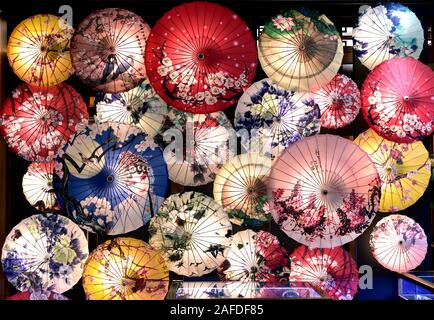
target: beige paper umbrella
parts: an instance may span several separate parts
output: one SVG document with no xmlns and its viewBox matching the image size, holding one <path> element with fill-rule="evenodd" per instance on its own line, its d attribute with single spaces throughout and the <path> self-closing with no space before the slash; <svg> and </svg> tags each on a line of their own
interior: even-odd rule
<svg viewBox="0 0 434 320">
<path fill-rule="evenodd" d="M 233 158 L 222 167 L 217 173 L 214 183 L 214 199 L 221 204 L 231 219 L 231 223 L 252 227 L 260 225 L 269 221 L 271 217 L 268 211 L 268 207 L 265 181 L 271 169 L 271 159 L 263 156 L 257 153 L 245 153 L 237 156 Z"/>
<path fill-rule="evenodd" d="M 269 78 L 285 89 L 301 92 L 313 92 L 325 85 L 338 73 L 343 57 L 343 45 L 338 32 L 333 24 L 326 16 L 304 10 L 300 12 L 293 9 L 279 14 L 266 23 L 259 38 L 258 51 L 258 58 L 263 69 Z"/>
<path fill-rule="evenodd" d="M 431 163 L 428 152 L 422 142 L 418 141 L 410 144 L 393 142 L 385 139 L 380 136 L 372 129 L 368 129 L 357 137 L 354 142 L 369 154 L 376 166 L 382 181 L 381 195 L 379 211 L 384 212 L 394 212 L 406 209 L 417 201 L 424 193 L 428 185 L 431 174 Z"/>
<path fill-rule="evenodd" d="M 39 86 L 52 86 L 64 81 L 74 73 L 70 55 L 70 41 L 74 33 L 74 29 L 68 25 L 66 21 L 59 17 L 49 14 L 40 14 L 28 18 L 17 25 L 11 34 L 8 43 L 7 54 L 9 62 L 13 70 L 20 79 L 32 85 Z"/>
<path fill-rule="evenodd" d="M 166 199 L 158 212 L 151 220 L 149 229 L 150 237 L 149 243 L 160 250 L 167 263 L 170 270 L 179 274 L 187 276 L 200 276 L 211 272 L 222 264 L 225 260 L 230 246 L 232 227 L 226 213 L 213 199 L 198 192 L 184 192 L 186 193 L 175 194 Z"/>
</svg>

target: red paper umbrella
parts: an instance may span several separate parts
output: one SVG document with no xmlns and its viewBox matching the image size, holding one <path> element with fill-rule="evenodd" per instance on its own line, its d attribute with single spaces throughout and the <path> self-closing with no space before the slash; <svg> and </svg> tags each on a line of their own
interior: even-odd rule
<svg viewBox="0 0 434 320">
<path fill-rule="evenodd" d="M 351 123 L 355 119 L 359 112 L 360 108 L 360 92 L 355 82 L 348 77 L 342 74 L 337 74 L 332 80 L 315 94 L 315 99 L 321 111 L 321 121 L 320 119 L 321 126 L 334 129 L 343 127 Z"/>
<path fill-rule="evenodd" d="M 386 61 L 377 66 L 367 77 L 362 88 L 362 112 L 369 125 L 381 136 L 388 140 L 404 143 L 410 143 L 424 138 L 432 133 L 434 129 L 434 73 L 431 68 L 412 58 L 395 58 Z"/>
<path fill-rule="evenodd" d="M 291 262 L 291 268 L 290 281 L 306 283 L 320 289 L 333 299 L 347 300 L 353 298 L 357 291 L 358 283 L 358 269 L 355 262 L 348 252 L 340 247 L 319 249 L 311 249 L 302 245 L 294 250 L 290 256 Z"/>
<path fill-rule="evenodd" d="M 72 134 L 83 126 L 87 121 L 88 116 L 86 105 L 80 95 L 69 85 L 62 83 L 58 85 L 44 88 L 40 87 L 35 87 L 25 84 L 19 85 L 12 93 L 2 106 L 0 122 L 0 131 L 10 148 L 17 154 L 26 160 L 40 162 L 48 162 L 56 158 L 58 150 L 63 146 Z"/>
<path fill-rule="evenodd" d="M 93 89 L 105 92 L 124 92 L 137 86 L 146 76 L 144 61 L 144 52 L 147 38 L 151 29 L 141 17 L 127 10 L 116 8 L 98 10 L 85 18 L 80 24 L 72 40 L 71 49 L 72 62 L 77 74 L 83 82 Z"/>
<path fill-rule="evenodd" d="M 247 25 L 234 13 L 228 9 L 216 4 L 205 2 L 192 2 L 175 7 L 164 15 L 156 24 L 151 32 L 147 43 L 145 60 L 147 73 L 151 83 L 160 96 L 170 105 L 181 110 L 193 113 L 209 113 L 224 109 L 235 103 L 243 92 L 250 84 L 253 79 L 257 62 L 256 43 Z"/>
</svg>

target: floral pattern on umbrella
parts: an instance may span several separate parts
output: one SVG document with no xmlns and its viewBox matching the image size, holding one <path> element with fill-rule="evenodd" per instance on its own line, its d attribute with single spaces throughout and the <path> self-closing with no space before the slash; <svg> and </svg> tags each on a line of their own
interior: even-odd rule
<svg viewBox="0 0 434 320">
<path fill-rule="evenodd" d="M 305 246 L 300 246 L 290 255 L 291 267 L 290 281 L 295 282 L 305 283 L 321 290 L 329 297 L 336 300 L 352 300 L 357 291 L 358 285 L 358 269 L 356 263 L 349 253 L 340 247 L 332 248 L 321 248 L 310 249 Z"/>
<path fill-rule="evenodd" d="M 369 126 L 385 139 L 401 143 L 411 143 L 429 136 L 434 130 L 434 70 L 413 58 L 393 58 L 382 63 L 369 73 L 363 84 L 362 91 L 362 113 Z"/>
<path fill-rule="evenodd" d="M 92 300 L 163 300 L 168 291 L 169 281 L 169 271 L 164 260 L 158 251 L 143 241 L 131 238 L 126 238 L 122 237 L 109 240 L 98 246 L 90 255 L 85 265 L 83 275 L 83 286 L 87 299 Z"/>
<path fill-rule="evenodd" d="M 413 57 L 418 59 L 422 51 L 424 42 L 424 32 L 421 23 L 417 17 L 412 11 L 402 4 L 389 2 L 373 7 L 368 7 L 359 18 L 358 25 L 353 31 L 353 35 L 355 43 L 353 47 L 356 55 L 365 66 L 371 70 L 381 63 L 395 57 Z"/>
<path fill-rule="evenodd" d="M 110 121 L 132 125 L 138 127 L 151 138 L 155 136 L 163 125 L 168 111 L 167 105 L 155 92 L 147 80 L 145 80 L 138 86 L 126 92 L 120 93 L 107 93 L 96 103 L 97 121 L 102 122 Z"/>
<path fill-rule="evenodd" d="M 380 137 L 374 130 L 369 129 L 358 136 L 353 142 L 359 146 L 368 153 L 375 164 L 380 175 L 382 184 L 379 211 L 384 212 L 396 212 L 407 208 L 416 202 L 424 193 L 429 183 L 431 175 L 431 163 L 428 152 L 421 141 L 419 141 L 409 144 L 402 144 L 389 141 Z"/>
<path fill-rule="evenodd" d="M 258 43 L 258 55 L 261 66 L 268 77 L 284 89 L 299 92 L 313 92 L 325 85 L 336 75 L 341 65 L 343 54 L 343 45 L 338 32 L 333 24 L 326 16 L 305 9 L 299 11 L 290 10 L 280 13 L 265 24 Z"/>
<path fill-rule="evenodd" d="M 162 129 L 164 140 L 161 144 L 166 147 L 164 157 L 169 169 L 169 178 L 174 182 L 186 186 L 198 186 L 207 184 L 213 181 L 217 172 L 225 162 L 233 156 L 233 151 L 230 144 L 232 126 L 225 114 L 222 112 L 216 112 L 209 114 L 195 114 L 183 112 L 176 109 L 171 108 L 165 123 Z M 171 137 L 175 147 L 174 148 L 169 145 L 165 137 Z"/>
<path fill-rule="evenodd" d="M 62 293 L 73 287 L 81 277 L 84 264 L 88 256 L 88 244 L 83 231 L 68 218 L 55 214 L 37 214 L 23 220 L 11 230 L 5 241 L 2 252 L 2 265 L 5 276 L 14 287 L 21 291 L 32 291 L 36 292 L 47 291 Z"/>
<path fill-rule="evenodd" d="M 266 180 L 271 168 L 271 160 L 258 154 L 252 153 L 237 155 L 223 166 L 217 173 L 213 189 L 214 198 L 226 211 L 232 223 L 253 228 L 258 227 L 271 220 L 271 216 L 267 200 L 266 187 Z"/>
<path fill-rule="evenodd" d="M 8 297 L 7 300 L 69 300 L 68 298 L 61 294 L 56 293 L 52 292 L 48 292 L 44 291 L 40 292 L 34 292 L 26 291 L 24 292 L 20 292 Z"/>
<path fill-rule="evenodd" d="M 54 15 L 48 14 L 39 14 L 28 18 L 19 23 L 12 32 L 9 38 L 7 51 L 7 55 L 11 68 L 20 79 L 31 85 L 48 87 L 58 84 L 69 78 L 75 72 L 71 62 L 70 49 L 70 41 L 75 30 L 63 19 Z"/>
<path fill-rule="evenodd" d="M 44 211 L 47 209 L 58 209 L 58 206 L 53 186 L 53 174 L 55 165 L 54 161 L 46 163 L 40 163 L 34 162 L 29 165 L 27 171 L 23 177 L 22 183 L 23 193 L 30 204 L 39 210 Z"/>
<path fill-rule="evenodd" d="M 201 276 L 211 272 L 221 265 L 226 259 L 229 249 L 231 238 L 232 226 L 226 213 L 213 199 L 198 192 L 187 192 L 179 194 L 175 194 L 166 199 L 157 214 L 151 221 L 149 229 L 150 237 L 149 243 L 154 247 L 160 250 L 167 263 L 170 270 L 178 274 L 188 276 Z"/>
<path fill-rule="evenodd" d="M 235 113 L 234 128 L 240 134 L 246 129 L 249 134 L 250 150 L 262 153 L 273 158 L 278 157 L 283 150 L 289 145 L 305 137 L 319 133 L 320 127 L 319 121 L 320 117 L 319 107 L 312 94 L 297 93 L 285 90 L 270 81 L 270 79 L 264 79 L 255 83 L 250 87 L 246 91 L 239 100 Z"/>
<path fill-rule="evenodd" d="M 63 210 L 75 220 L 79 225 L 87 230 L 112 235 L 122 234 L 135 230 L 147 223 L 158 209 L 166 194 L 168 186 L 167 179 L 167 167 L 164 161 L 162 151 L 153 140 L 141 132 L 139 128 L 123 124 L 107 122 L 100 124 L 92 124 L 73 136 L 65 147 L 56 167 L 54 179 L 56 193 Z"/>
<path fill-rule="evenodd" d="M 348 77 L 342 74 L 337 74 L 330 82 L 321 89 L 315 93 L 315 101 L 319 106 L 321 114 L 321 126 L 328 128 L 334 129 L 343 127 L 351 123 L 357 116 L 360 110 L 361 103 L 360 92 L 355 82 Z"/>
<path fill-rule="evenodd" d="M 263 231 L 255 232 L 248 229 L 236 233 L 233 237 L 231 247 L 227 259 L 230 267 L 223 271 L 227 280 L 234 281 L 276 282 L 288 280 L 289 270 L 289 265 L 288 254 L 285 249 L 281 246 L 277 237 L 268 232 Z"/>
<path fill-rule="evenodd" d="M 172 9 L 159 19 L 152 30 L 147 43 L 145 60 L 147 72 L 152 85 L 160 96 L 172 107 L 188 112 L 206 114 L 224 109 L 234 104 L 253 79 L 257 61 L 255 41 L 247 25 L 234 13 L 228 9 L 218 4 L 206 2 L 194 2 L 183 4 Z"/>
<path fill-rule="evenodd" d="M 338 136 L 325 134 L 308 137 L 289 146 L 274 163 L 267 181 L 267 188 L 271 211 L 276 222 L 287 235 L 295 240 L 312 248 L 318 247 L 328 248 L 342 245 L 353 240 L 366 230 L 374 218 L 379 206 L 381 181 L 375 166 L 368 154 L 350 141 Z"/>
<path fill-rule="evenodd" d="M 392 271 L 401 273 L 409 271 L 419 266 L 425 258 L 428 248 L 427 238 L 424 231 L 420 225 L 412 219 L 403 215 L 390 215 L 380 220 L 374 228 L 370 236 L 370 245 L 371 251 L 375 259 L 384 267 Z"/>
<path fill-rule="evenodd" d="M 144 53 L 147 39 L 150 32 L 150 27 L 141 17 L 127 10 L 118 8 L 109 8 L 97 11 L 86 17 L 77 28 L 71 43 L 71 57 L 77 76 L 87 85 L 94 90 L 98 91 L 115 93 L 124 92 L 137 86 L 145 79 L 146 75 Z"/>
<path fill-rule="evenodd" d="M 26 84 L 19 85 L 4 103 L 1 110 L 0 131 L 9 147 L 18 155 L 28 161 L 47 162 L 54 160 L 57 156 L 57 152 L 62 148 L 72 134 L 81 128 L 87 123 L 88 116 L 86 105 L 80 95 L 69 85 L 62 83 L 56 86 L 46 88 L 30 86 Z"/>
</svg>

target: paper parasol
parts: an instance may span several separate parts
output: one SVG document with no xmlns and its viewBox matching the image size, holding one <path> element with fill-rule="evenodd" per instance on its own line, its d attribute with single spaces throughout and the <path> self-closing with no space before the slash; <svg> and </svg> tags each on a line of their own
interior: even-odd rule
<svg viewBox="0 0 434 320">
<path fill-rule="evenodd" d="M 149 229 L 150 237 L 149 244 L 160 250 L 167 263 L 170 270 L 181 275 L 190 276 L 201 276 L 211 272 L 218 267 L 225 261 L 230 244 L 232 227 L 226 213 L 212 198 L 196 192 L 187 192 L 179 194 L 175 194 L 166 199 L 156 216 L 152 218 Z"/>
<path fill-rule="evenodd" d="M 97 247 L 90 255 L 85 265 L 83 276 L 83 286 L 87 299 L 92 300 L 163 300 L 168 290 L 169 282 L 169 272 L 165 262 L 158 251 L 153 248 L 143 241 L 131 238 L 116 238 L 107 241 Z"/>
</svg>

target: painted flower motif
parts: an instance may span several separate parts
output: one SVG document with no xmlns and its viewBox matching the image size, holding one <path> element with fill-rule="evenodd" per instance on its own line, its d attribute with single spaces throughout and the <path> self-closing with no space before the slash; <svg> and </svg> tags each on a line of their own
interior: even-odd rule
<svg viewBox="0 0 434 320">
<path fill-rule="evenodd" d="M 295 25 L 294 19 L 291 17 L 284 17 L 284 16 L 279 14 L 279 15 L 272 19 L 272 22 L 274 27 L 282 32 L 285 31 L 290 31 Z"/>
</svg>

